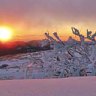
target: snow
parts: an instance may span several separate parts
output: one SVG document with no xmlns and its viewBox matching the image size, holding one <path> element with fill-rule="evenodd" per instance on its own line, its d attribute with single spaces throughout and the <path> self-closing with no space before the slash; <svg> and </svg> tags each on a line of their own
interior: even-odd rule
<svg viewBox="0 0 96 96">
<path fill-rule="evenodd" d="M 79 78 L 69 77 L 71 78 L 59 79 L 42 79 L 26 80 L 1 80 L 0 83 L 0 96 L 96 96 L 96 77 L 82 77 L 84 78 L 78 77 Z"/>
<path fill-rule="evenodd" d="M 27 53 L 15 55 L 5 56 L 0 57 L 0 66 L 6 64 L 9 66 L 5 68 L 0 68 L 0 79 L 40 79 L 45 78 L 43 79 L 52 78 L 61 78 L 73 76 L 73 77 L 76 76 L 95 76 L 96 74 L 96 70 L 95 63 L 89 62 L 89 59 L 79 54 L 80 53 L 70 51 L 70 53 L 72 53 L 74 57 L 70 57 L 72 56 L 65 50 L 67 49 L 61 49 L 57 51 L 53 50 L 44 51 L 31 53 Z M 72 50 L 74 51 L 74 49 Z"/>
</svg>

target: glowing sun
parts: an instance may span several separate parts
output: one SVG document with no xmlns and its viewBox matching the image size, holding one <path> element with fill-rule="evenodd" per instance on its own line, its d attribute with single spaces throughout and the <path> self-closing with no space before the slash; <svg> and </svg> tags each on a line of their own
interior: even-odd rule
<svg viewBox="0 0 96 96">
<path fill-rule="evenodd" d="M 9 41 L 12 37 L 12 29 L 7 27 L 0 27 L 0 41 Z"/>
</svg>

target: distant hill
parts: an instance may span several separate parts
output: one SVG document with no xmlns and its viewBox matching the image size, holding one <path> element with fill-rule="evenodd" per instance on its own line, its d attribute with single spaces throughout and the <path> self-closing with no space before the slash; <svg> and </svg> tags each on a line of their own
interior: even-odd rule
<svg viewBox="0 0 96 96">
<path fill-rule="evenodd" d="M 13 54 L 23 53 L 30 52 L 34 52 L 44 50 L 49 50 L 50 48 L 49 44 L 48 46 L 41 47 L 41 41 L 39 40 L 34 40 L 32 41 L 25 42 L 23 41 L 16 41 L 12 42 L 2 43 L 0 41 L 0 56 L 4 55 Z"/>
</svg>

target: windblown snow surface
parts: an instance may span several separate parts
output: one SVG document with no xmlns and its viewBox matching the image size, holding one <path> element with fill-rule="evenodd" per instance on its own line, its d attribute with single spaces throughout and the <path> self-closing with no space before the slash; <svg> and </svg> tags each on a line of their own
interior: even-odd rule
<svg viewBox="0 0 96 96">
<path fill-rule="evenodd" d="M 59 79 L 42 79 L 20 80 L 1 80 L 0 83 L 0 96 L 96 96 L 96 77 L 86 77 L 80 78 L 82 77 L 73 78 L 75 77 L 69 77 L 71 78 Z"/>
</svg>

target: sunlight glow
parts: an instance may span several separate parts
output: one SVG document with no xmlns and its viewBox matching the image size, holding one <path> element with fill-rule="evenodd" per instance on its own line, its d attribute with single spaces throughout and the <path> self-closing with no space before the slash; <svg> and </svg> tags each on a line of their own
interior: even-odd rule
<svg viewBox="0 0 96 96">
<path fill-rule="evenodd" d="M 9 41 L 12 37 L 12 29 L 8 27 L 0 27 L 0 41 L 4 42 L 5 41 Z"/>
</svg>

